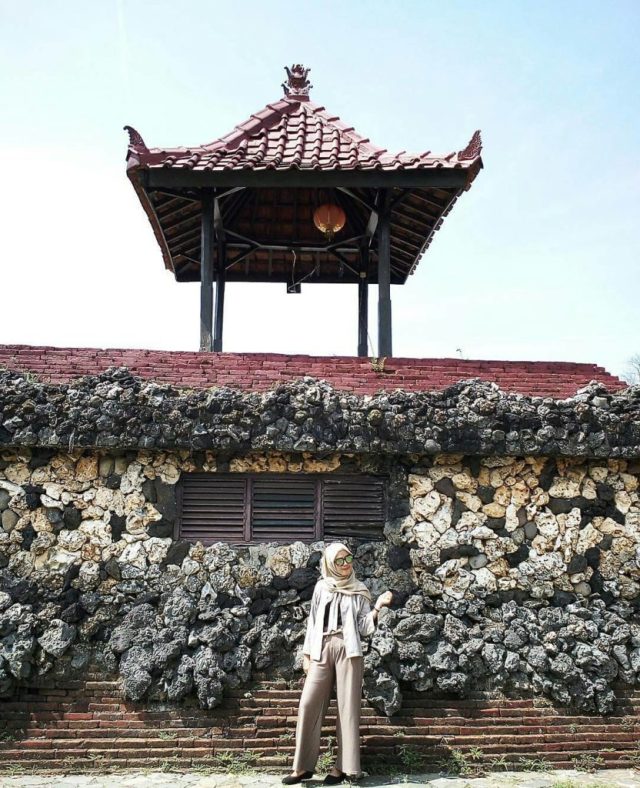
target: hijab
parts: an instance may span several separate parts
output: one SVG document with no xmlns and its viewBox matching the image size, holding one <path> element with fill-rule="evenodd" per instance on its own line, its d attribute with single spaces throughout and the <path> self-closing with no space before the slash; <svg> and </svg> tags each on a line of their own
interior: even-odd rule
<svg viewBox="0 0 640 788">
<path fill-rule="evenodd" d="M 325 550 L 321 560 L 320 567 L 322 578 L 322 583 L 325 589 L 332 593 L 341 593 L 351 595 L 359 594 L 364 595 L 370 603 L 373 599 L 367 586 L 356 578 L 353 568 L 348 577 L 342 576 L 335 564 L 335 559 L 338 553 L 343 550 L 352 555 L 351 551 L 342 543 L 335 542 L 328 545 Z"/>
</svg>

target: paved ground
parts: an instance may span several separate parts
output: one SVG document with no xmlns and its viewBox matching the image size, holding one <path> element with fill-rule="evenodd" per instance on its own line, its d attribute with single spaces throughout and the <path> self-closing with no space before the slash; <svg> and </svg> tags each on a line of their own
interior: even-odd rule
<svg viewBox="0 0 640 788">
<path fill-rule="evenodd" d="M 262 774 L 240 775 L 215 774 L 211 775 L 189 774 L 120 772 L 110 775 L 64 775 L 0 776 L 0 787 L 5 788 L 274 788 L 282 784 L 279 776 Z M 388 786 L 401 785 L 405 788 L 421 788 L 426 785 L 435 788 L 580 788 L 585 785 L 594 788 L 640 788 L 640 771 L 627 770 L 605 770 L 590 774 L 574 771 L 534 772 L 506 772 L 482 778 L 446 777 L 435 774 L 414 775 L 394 778 L 368 777 L 358 781 L 357 786 Z M 308 788 L 320 788 L 323 779 L 319 777 L 305 783 Z"/>
</svg>

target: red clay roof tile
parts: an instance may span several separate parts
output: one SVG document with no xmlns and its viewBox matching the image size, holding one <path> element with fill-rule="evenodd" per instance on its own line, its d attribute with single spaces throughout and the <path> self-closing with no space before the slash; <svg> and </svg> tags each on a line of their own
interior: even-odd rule
<svg viewBox="0 0 640 788">
<path fill-rule="evenodd" d="M 438 156 L 428 151 L 414 154 L 403 151 L 394 154 L 371 143 L 370 139 L 359 134 L 337 116 L 326 111 L 324 107 L 309 100 L 308 94 L 290 91 L 285 97 L 266 106 L 235 127 L 231 132 L 212 142 L 190 148 L 180 147 L 169 149 L 147 147 L 139 133 L 130 127 L 125 127 L 129 132 L 130 166 L 148 168 L 173 168 L 208 171 L 293 169 L 308 170 L 411 170 L 446 167 L 472 169 L 472 178 L 477 173 L 482 145 L 478 130 L 463 150 Z"/>
</svg>

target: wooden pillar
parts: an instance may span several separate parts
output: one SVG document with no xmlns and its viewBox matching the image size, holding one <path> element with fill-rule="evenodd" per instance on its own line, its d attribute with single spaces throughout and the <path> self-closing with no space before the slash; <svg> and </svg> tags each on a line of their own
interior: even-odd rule
<svg viewBox="0 0 640 788">
<path fill-rule="evenodd" d="M 360 269 L 358 285 L 358 357 L 368 357 L 368 283 L 369 253 L 368 238 L 367 242 L 361 246 L 360 261 Z"/>
<path fill-rule="evenodd" d="M 380 204 L 381 208 L 377 231 L 378 235 L 378 352 L 379 358 L 392 356 L 392 319 L 390 289 L 390 214 L 389 195 L 387 190 L 382 190 Z"/>
<path fill-rule="evenodd" d="M 220 239 L 218 239 L 217 247 L 216 266 L 215 316 L 213 346 L 213 350 L 217 352 L 222 352 L 223 315 L 224 311 L 225 278 L 226 256 L 226 244 Z"/>
<path fill-rule="evenodd" d="M 212 289 L 214 246 L 214 198 L 212 190 L 204 190 L 202 196 L 201 233 L 200 309 L 200 351 L 212 351 L 212 319 L 213 297 Z"/>
</svg>

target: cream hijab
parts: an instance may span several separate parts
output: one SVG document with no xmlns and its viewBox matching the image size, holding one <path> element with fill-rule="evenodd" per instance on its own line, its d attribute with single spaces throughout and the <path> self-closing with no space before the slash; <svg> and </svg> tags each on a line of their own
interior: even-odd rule
<svg viewBox="0 0 640 788">
<path fill-rule="evenodd" d="M 342 543 L 331 543 L 326 548 L 322 557 L 320 566 L 322 578 L 322 582 L 325 589 L 332 593 L 340 593 L 352 595 L 359 594 L 364 595 L 370 603 L 372 599 L 371 593 L 364 583 L 356 579 L 353 568 L 348 577 L 343 577 L 338 570 L 335 564 L 335 559 L 338 553 L 343 550 L 352 555 L 351 551 Z"/>
</svg>

